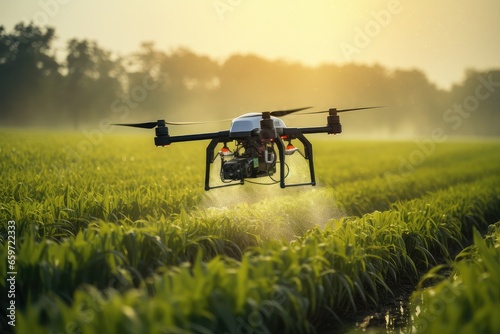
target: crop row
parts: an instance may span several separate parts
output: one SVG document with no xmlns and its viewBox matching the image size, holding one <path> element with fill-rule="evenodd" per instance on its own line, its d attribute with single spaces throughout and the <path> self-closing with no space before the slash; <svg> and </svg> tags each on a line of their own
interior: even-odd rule
<svg viewBox="0 0 500 334">
<path fill-rule="evenodd" d="M 484 240 L 476 230 L 474 234 L 474 244 L 463 251 L 452 266 L 452 271 L 448 278 L 444 279 L 438 284 L 422 290 L 415 292 L 412 298 L 412 312 L 410 327 L 414 333 L 500 333 L 500 318 L 495 314 L 500 308 L 500 222 L 491 226 Z M 436 267 L 424 277 L 423 282 L 428 278 L 437 279 L 440 267 Z"/>
<path fill-rule="evenodd" d="M 99 231 L 90 228 L 59 244 L 37 243 L 27 237 L 19 255 L 19 272 L 28 273 L 19 281 L 20 289 L 32 298 L 20 316 L 20 332 L 62 331 L 82 328 L 86 332 L 160 332 L 233 333 L 255 331 L 265 333 L 281 331 L 293 333 L 310 332 L 325 317 L 340 318 L 355 311 L 359 306 L 375 304 L 391 292 L 391 286 L 400 279 L 417 278 L 417 269 L 432 266 L 436 256 L 447 257 L 449 248 L 463 241 L 463 231 L 487 226 L 487 217 L 500 217 L 500 179 L 495 175 L 483 179 L 451 187 L 411 201 L 396 203 L 391 210 L 331 221 L 324 229 L 317 227 L 306 231 L 304 235 L 290 242 L 268 240 L 242 253 L 230 240 L 218 239 L 189 235 L 190 226 L 199 226 L 186 215 L 181 216 L 173 230 L 180 229 L 177 235 L 160 230 L 155 234 L 104 223 L 100 224 Z M 159 265 L 155 272 L 144 273 L 144 268 L 153 268 Z M 238 260 L 215 254 L 229 254 Z"/>
<path fill-rule="evenodd" d="M 163 150 L 152 147 L 150 138 L 136 137 L 128 138 L 122 135 L 112 136 L 100 145 L 93 147 L 92 152 L 78 156 L 71 152 L 79 152 L 76 145 L 81 138 L 73 135 L 51 136 L 30 135 L 21 141 L 8 132 L 0 141 L 0 165 L 4 176 L 0 181 L 0 239 L 4 236 L 4 222 L 14 219 L 18 226 L 18 236 L 22 238 L 25 229 L 36 229 L 38 236 L 58 239 L 68 236 L 73 236 L 93 222 L 100 220 L 124 224 L 139 222 L 169 221 L 184 210 L 191 213 L 210 206 L 207 198 L 213 194 L 204 194 L 202 189 L 203 155 L 192 154 L 199 145 L 173 146 Z M 242 206 L 234 210 L 248 213 L 256 221 L 294 220 L 290 231 L 282 231 L 288 238 L 330 218 L 342 215 L 360 215 L 377 210 L 386 210 L 396 201 L 422 196 L 427 192 L 445 188 L 450 184 L 470 181 L 498 170 L 500 162 L 497 143 L 440 144 L 434 152 L 409 170 L 400 168 L 401 161 L 414 153 L 415 144 L 336 142 L 315 142 L 315 148 L 322 153 L 316 155 L 319 183 L 326 186 L 316 192 L 322 195 L 288 189 L 282 190 L 249 185 L 240 188 L 217 190 L 217 207 L 231 206 L 237 199 Z M 254 202 L 260 198 L 264 204 L 245 210 L 246 202 Z M 320 204 L 311 203 L 310 195 Z M 319 215 L 314 210 L 324 210 Z M 316 215 L 316 220 L 306 219 Z M 220 199 L 227 199 L 228 205 Z"/>
<path fill-rule="evenodd" d="M 397 281 L 416 277 L 417 269 L 431 267 L 436 256 L 447 258 L 450 251 L 471 234 L 472 226 L 482 227 L 499 217 L 498 180 L 490 175 L 496 175 L 500 163 L 497 143 L 443 144 L 417 164 L 401 169 L 401 158 L 413 157 L 415 144 L 320 142 L 314 148 L 323 152 L 315 157 L 321 184 L 334 187 L 277 189 L 246 185 L 202 194 L 203 157 L 193 153 L 199 146 L 172 146 L 165 151 L 152 149 L 150 140 L 117 136 L 78 157 L 66 143 L 81 139 L 75 136 L 45 136 L 42 143 L 38 133 L 18 141 L 8 135 L 0 138 L 0 162 L 3 177 L 0 181 L 0 238 L 6 238 L 6 220 L 16 219 L 17 228 L 18 302 L 23 324 L 35 331 L 46 325 L 45 330 L 73 332 L 80 328 L 91 331 L 109 327 L 111 332 L 161 329 L 180 332 L 187 328 L 194 332 L 225 330 L 229 332 L 271 331 L 284 328 L 291 332 L 311 331 L 324 317 L 340 318 L 362 305 L 373 304 L 386 295 Z M 347 214 L 364 215 L 334 220 Z M 0 255 L 6 256 L 3 244 Z"/>
<path fill-rule="evenodd" d="M 436 146 L 434 153 L 419 160 L 410 159 L 415 152 L 420 152 L 415 144 L 401 144 L 387 147 L 387 149 L 394 149 L 394 154 L 390 154 L 386 151 L 381 152 L 373 145 L 372 152 L 363 160 L 359 159 L 357 163 L 365 166 L 365 171 L 361 168 L 351 172 L 350 176 L 346 177 L 347 181 L 343 181 L 343 177 L 336 177 L 337 170 L 342 171 L 342 168 L 353 168 L 332 163 L 335 167 L 335 173 L 325 173 L 328 182 L 335 186 L 335 196 L 344 212 L 359 215 L 377 210 L 387 210 L 395 201 L 408 200 L 424 195 L 428 192 L 446 188 L 451 184 L 472 181 L 495 172 L 500 164 L 500 157 L 496 143 L 449 143 Z M 352 179 L 355 174 L 359 174 L 357 178 Z M 322 166 L 331 166 L 323 162 Z M 344 172 L 339 175 L 350 175 Z M 351 160 L 353 164 L 357 160 Z M 333 175 L 335 179 L 330 181 Z"/>
</svg>

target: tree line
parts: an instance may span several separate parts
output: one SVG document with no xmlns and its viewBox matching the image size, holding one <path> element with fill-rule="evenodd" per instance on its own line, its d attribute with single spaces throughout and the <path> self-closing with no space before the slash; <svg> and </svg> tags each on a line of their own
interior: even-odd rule
<svg viewBox="0 0 500 334">
<path fill-rule="evenodd" d="M 10 32 L 0 25 L 0 124 L 7 126 L 63 126 L 84 127 L 93 126 L 104 118 L 123 122 L 146 121 L 162 118 L 175 121 L 210 120 L 235 117 L 242 113 L 313 105 L 318 108 L 382 105 L 386 108 L 345 115 L 343 119 L 354 133 L 370 133 L 427 135 L 437 128 L 445 129 L 448 134 L 465 135 L 497 136 L 500 123 L 500 70 L 467 70 L 462 81 L 447 90 L 440 89 L 418 69 L 401 69 L 391 70 L 379 65 L 348 64 L 344 65 L 328 64 L 312 67 L 282 60 L 271 60 L 250 54 L 235 54 L 222 62 L 184 48 L 162 51 L 149 41 L 141 44 L 136 52 L 125 56 L 118 56 L 104 49 L 95 42 L 83 39 L 69 39 L 61 58 L 53 46 L 56 36 L 54 28 L 19 23 Z M 324 122 L 320 115 L 299 122 Z"/>
</svg>

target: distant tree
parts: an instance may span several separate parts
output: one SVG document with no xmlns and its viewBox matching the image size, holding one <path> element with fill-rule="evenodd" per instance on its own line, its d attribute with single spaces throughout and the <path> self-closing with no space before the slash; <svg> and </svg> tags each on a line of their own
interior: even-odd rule
<svg viewBox="0 0 500 334">
<path fill-rule="evenodd" d="M 0 26 L 0 116 L 8 122 L 18 124 L 33 122 L 33 120 L 47 118 L 47 112 L 54 108 L 54 101 L 51 97 L 56 95 L 59 88 L 60 79 L 59 66 L 51 49 L 51 44 L 55 37 L 54 29 L 50 28 L 41 29 L 31 24 L 18 23 L 12 32 L 8 33 Z"/>
<path fill-rule="evenodd" d="M 214 93 L 219 87 L 219 64 L 209 57 L 197 54 L 185 48 L 178 48 L 169 53 L 162 60 L 160 66 L 160 70 L 166 79 L 164 83 L 166 90 L 162 92 L 168 101 L 169 105 L 173 105 L 176 113 L 183 114 L 185 119 L 188 112 L 188 119 L 207 119 L 207 113 L 217 114 L 217 110 L 213 109 L 213 103 L 217 101 Z"/>
<path fill-rule="evenodd" d="M 157 117 L 160 110 L 164 111 L 169 109 L 171 100 L 167 95 L 167 88 L 170 84 L 171 75 L 166 73 L 162 72 L 161 65 L 162 61 L 168 56 L 165 53 L 157 49 L 153 42 L 145 42 L 141 44 L 138 52 L 132 54 L 128 59 L 129 70 L 128 77 L 127 91 L 128 103 L 122 102 L 124 108 L 133 109 L 132 117 L 139 112 L 147 117 Z"/>
<path fill-rule="evenodd" d="M 83 40 L 72 39 L 68 43 L 66 60 L 65 93 L 66 91 L 64 104 L 71 117 L 74 126 L 77 127 L 84 121 L 95 120 L 100 117 L 104 117 L 110 111 L 113 100 L 122 94 L 122 77 L 124 70 L 120 60 L 112 60 L 111 53 L 102 49 L 94 42 Z"/>
<path fill-rule="evenodd" d="M 431 133 L 436 128 L 442 126 L 442 110 L 444 106 L 445 93 L 437 89 L 436 85 L 431 83 L 422 71 L 414 69 L 408 70 L 396 70 L 391 73 L 390 80 L 391 102 L 393 103 L 394 109 L 399 111 L 399 115 L 395 115 L 401 122 L 404 127 L 409 128 L 416 134 L 421 135 L 426 135 Z"/>
<path fill-rule="evenodd" d="M 449 94 L 448 102 L 449 110 L 445 115 L 452 132 L 463 135 L 490 136 L 500 136 L 500 70 L 479 71 L 472 69 L 466 71 L 464 80 L 460 83 L 453 86 Z"/>
<path fill-rule="evenodd" d="M 280 60 L 269 60 L 256 55 L 233 55 L 222 63 L 183 47 L 166 52 L 158 50 L 153 42 L 143 43 L 137 52 L 125 58 L 118 58 L 92 41 L 73 39 L 68 41 L 65 59 L 60 65 L 51 46 L 55 38 L 54 28 L 38 28 L 32 24 L 18 23 L 10 33 L 0 25 L 0 123 L 20 125 L 70 123 L 77 127 L 85 123 L 95 123 L 106 117 L 127 117 L 128 121 L 161 118 L 176 120 L 214 119 L 233 117 L 243 112 L 299 107 L 312 105 L 318 108 L 384 105 L 388 108 L 341 115 L 346 132 L 364 134 L 371 132 L 388 134 L 406 132 L 426 136 L 437 128 L 443 128 L 447 135 L 500 135 L 500 70 L 467 71 L 464 80 L 446 91 L 439 89 L 419 70 L 388 69 L 379 65 L 347 64 L 324 64 L 312 67 Z M 300 124 L 324 122 L 324 114 L 301 119 Z M 462 109 L 455 109 L 458 104 Z"/>
<path fill-rule="evenodd" d="M 147 90 L 147 97 L 139 103 L 137 109 L 154 117 L 163 116 L 173 118 L 185 118 L 200 116 L 206 111 L 215 100 L 212 92 L 218 88 L 218 78 L 219 64 L 208 57 L 198 55 L 187 49 L 183 48 L 175 49 L 168 53 L 158 50 L 153 43 L 142 43 L 140 50 L 132 56 L 136 70 L 129 75 L 129 89 L 131 93 L 146 82 L 155 89 Z"/>
<path fill-rule="evenodd" d="M 268 60 L 255 55 L 234 55 L 228 58 L 222 65 L 220 77 L 220 90 L 218 96 L 219 100 L 224 102 L 226 106 L 232 108 L 234 114 L 238 111 L 254 111 L 295 107 L 297 106 L 310 105 L 315 95 L 316 86 L 313 81 L 312 69 L 306 68 L 299 64 L 289 63 L 281 60 L 275 61 Z"/>
</svg>

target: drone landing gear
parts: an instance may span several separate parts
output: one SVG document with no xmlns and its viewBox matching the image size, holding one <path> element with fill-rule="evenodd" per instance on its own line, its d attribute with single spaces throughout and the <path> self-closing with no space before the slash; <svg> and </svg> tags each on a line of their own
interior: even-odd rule
<svg viewBox="0 0 500 334">
<path fill-rule="evenodd" d="M 280 188 L 299 186 L 309 185 L 316 186 L 313 158 L 313 154 L 312 145 L 302 133 L 298 132 L 292 136 L 299 140 L 303 144 L 305 153 L 301 155 L 309 162 L 310 182 L 304 183 L 286 184 L 285 181 L 286 176 L 285 173 L 285 163 L 280 163 Z M 283 162 L 285 161 L 285 157 L 287 153 L 287 149 L 284 144 L 283 140 L 279 136 L 277 141 L 276 139 L 276 144 L 278 148 L 280 161 Z"/>
</svg>

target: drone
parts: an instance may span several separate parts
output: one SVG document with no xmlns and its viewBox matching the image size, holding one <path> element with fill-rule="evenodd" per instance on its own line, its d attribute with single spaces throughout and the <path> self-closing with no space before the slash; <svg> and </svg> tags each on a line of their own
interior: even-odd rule
<svg viewBox="0 0 500 334">
<path fill-rule="evenodd" d="M 246 182 L 268 185 L 279 183 L 281 188 L 307 185 L 315 186 L 316 182 L 313 159 L 313 152 L 312 145 L 305 135 L 318 133 L 341 134 L 342 128 L 338 113 L 366 109 L 381 108 L 378 106 L 345 109 L 332 108 L 322 111 L 303 112 L 296 115 L 305 115 L 327 113 L 327 122 L 326 126 L 294 128 L 287 127 L 281 117 L 312 108 L 308 107 L 284 110 L 268 111 L 256 113 L 248 113 L 233 119 L 229 130 L 207 133 L 170 136 L 167 125 L 179 125 L 202 124 L 206 122 L 168 122 L 162 119 L 153 122 L 113 125 L 150 129 L 156 128 L 154 142 L 156 146 L 163 147 L 179 142 L 211 140 L 206 148 L 205 190 L 235 185 L 242 185 Z M 308 162 L 310 181 L 302 183 L 287 183 L 286 179 L 289 174 L 290 168 L 285 161 L 286 156 L 293 155 L 296 151 Z M 220 177 L 222 184 L 218 185 L 210 185 L 211 165 L 219 158 L 220 162 Z M 292 140 L 298 140 L 303 144 L 304 153 L 293 145 Z M 264 183 L 251 180 L 264 177 L 270 178 L 271 182 Z M 215 155 L 215 148 L 222 143 L 220 150 Z M 234 143 L 235 146 L 233 150 L 228 147 L 228 143 Z M 279 178 L 274 176 L 279 169 Z"/>
</svg>

